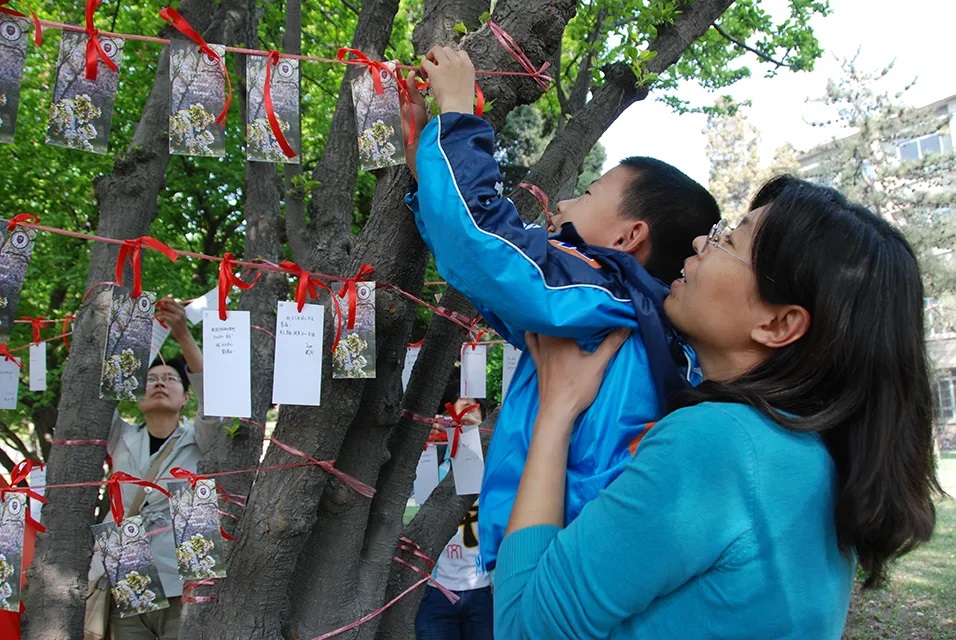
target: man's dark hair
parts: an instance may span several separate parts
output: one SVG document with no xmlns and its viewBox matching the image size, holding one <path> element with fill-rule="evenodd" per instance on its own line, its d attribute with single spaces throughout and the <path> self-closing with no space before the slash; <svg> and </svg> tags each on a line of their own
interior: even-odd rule
<svg viewBox="0 0 956 640">
<path fill-rule="evenodd" d="M 188 392 L 190 388 L 190 383 L 187 374 L 187 365 L 183 358 L 179 356 L 164 360 L 158 355 L 150 365 L 149 369 L 165 365 L 171 367 L 177 372 L 181 379 L 184 392 Z"/>
<path fill-rule="evenodd" d="M 622 160 L 620 164 L 631 169 L 634 177 L 626 189 L 621 206 L 621 214 L 648 222 L 650 237 L 650 255 L 645 267 L 651 275 L 668 284 L 679 277 L 685 259 L 694 253 L 692 242 L 694 238 L 707 234 L 720 217 L 719 208 L 714 198 L 705 188 L 673 166 L 654 158 L 634 156 Z"/>
</svg>

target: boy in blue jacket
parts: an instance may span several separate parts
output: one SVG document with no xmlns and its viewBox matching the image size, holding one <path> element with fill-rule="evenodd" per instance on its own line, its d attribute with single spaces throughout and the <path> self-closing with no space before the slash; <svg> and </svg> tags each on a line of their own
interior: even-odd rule
<svg viewBox="0 0 956 640">
<path fill-rule="evenodd" d="M 561 231 L 552 237 L 541 227 L 524 225 L 511 201 L 502 196 L 503 184 L 494 155 L 494 132 L 486 121 L 473 115 L 475 71 L 467 53 L 436 46 L 421 63 L 442 114 L 415 135 L 416 144 L 405 150 L 408 164 L 419 185 L 406 200 L 443 277 L 466 296 L 501 336 L 523 351 L 525 331 L 575 339 L 585 348 L 595 348 L 611 330 L 625 326 L 633 331 L 607 369 L 600 395 L 578 421 L 569 448 L 566 493 L 566 519 L 568 523 L 618 475 L 630 456 L 629 445 L 664 413 L 666 397 L 692 380 L 692 354 L 681 343 L 663 313 L 662 303 L 670 288 L 665 284 L 679 278 L 683 260 L 693 252 L 692 239 L 707 233 L 720 217 L 716 202 L 705 189 L 672 166 L 650 158 L 630 158 L 600 177 L 580 197 L 558 203 L 552 226 Z M 493 569 L 524 467 L 538 405 L 536 370 L 527 352 L 520 358 L 488 452 L 480 502 L 479 534 L 483 559 Z M 425 104 L 410 73 L 407 83 L 410 101 L 402 107 L 406 128 L 426 123 Z"/>
</svg>

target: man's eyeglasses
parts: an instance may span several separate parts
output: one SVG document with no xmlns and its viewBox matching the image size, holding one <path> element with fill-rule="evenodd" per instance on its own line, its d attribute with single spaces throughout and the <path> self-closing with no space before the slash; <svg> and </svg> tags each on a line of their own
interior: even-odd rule
<svg viewBox="0 0 956 640">
<path fill-rule="evenodd" d="M 747 265 L 751 264 L 749 260 L 744 259 L 720 243 L 734 230 L 727 219 L 721 219 L 712 227 L 704 243 L 697 252 L 701 256 L 705 254 L 710 245 L 725 252 L 737 260 Z"/>
<path fill-rule="evenodd" d="M 182 385 L 182 381 L 178 376 L 170 374 L 164 375 L 147 375 L 146 382 L 147 386 L 154 386 L 160 383 L 167 385 L 173 384 Z"/>
</svg>

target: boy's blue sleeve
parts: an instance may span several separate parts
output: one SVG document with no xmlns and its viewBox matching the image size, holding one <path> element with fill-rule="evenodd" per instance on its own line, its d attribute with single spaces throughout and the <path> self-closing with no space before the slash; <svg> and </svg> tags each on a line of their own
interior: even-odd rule
<svg viewBox="0 0 956 640">
<path fill-rule="evenodd" d="M 463 293 L 512 343 L 523 348 L 523 332 L 529 331 L 562 337 L 583 338 L 602 335 L 614 327 L 633 326 L 635 313 L 628 292 L 615 284 L 597 261 L 573 247 L 549 238 L 544 228 L 524 226 L 512 202 L 502 196 L 503 185 L 494 156 L 494 135 L 490 125 L 478 117 L 462 114 L 444 114 L 428 123 L 421 135 L 416 161 L 419 174 L 418 191 L 407 198 L 422 236 L 435 257 L 439 272 L 449 283 Z"/>
</svg>

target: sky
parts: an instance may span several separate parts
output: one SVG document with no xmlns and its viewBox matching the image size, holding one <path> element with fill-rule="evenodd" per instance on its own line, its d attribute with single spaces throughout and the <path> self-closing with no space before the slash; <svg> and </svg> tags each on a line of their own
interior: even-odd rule
<svg viewBox="0 0 956 640">
<path fill-rule="evenodd" d="M 747 53 L 747 62 L 754 76 L 713 94 L 696 86 L 680 87 L 678 95 L 698 105 L 710 105 L 720 95 L 729 94 L 737 101 L 749 100 L 753 105 L 746 112 L 749 120 L 760 132 L 761 164 L 769 164 L 776 148 L 789 141 L 799 152 L 831 139 L 841 132 L 813 127 L 808 123 L 824 114 L 820 106 L 806 102 L 823 95 L 828 77 L 837 77 L 840 72 L 840 59 L 853 57 L 859 49 L 858 63 L 862 69 L 875 72 L 895 60 L 894 69 L 887 80 L 889 89 L 900 89 L 915 78 L 917 84 L 906 94 L 905 102 L 913 106 L 922 106 L 956 93 L 956 3 L 949 0 L 909 0 L 904 3 L 888 0 L 831 0 L 831 14 L 812 23 L 824 53 L 811 72 L 796 73 L 783 69 L 773 78 L 762 77 L 767 68 Z M 707 117 L 701 114 L 677 114 L 667 106 L 654 100 L 653 91 L 647 99 L 628 108 L 600 139 L 607 151 L 606 171 L 626 156 L 641 155 L 656 157 L 675 165 L 703 184 L 707 184 L 709 169 L 703 132 Z M 767 0 L 768 6 L 784 6 L 783 0 Z"/>
</svg>

